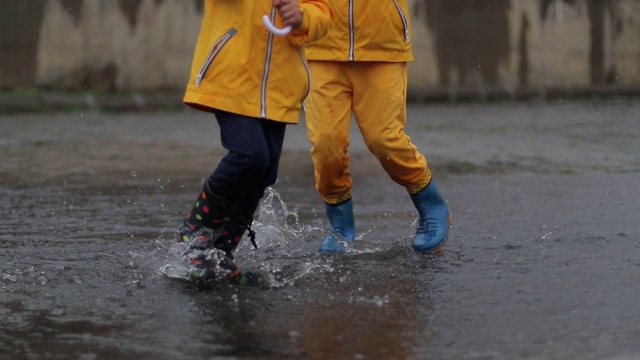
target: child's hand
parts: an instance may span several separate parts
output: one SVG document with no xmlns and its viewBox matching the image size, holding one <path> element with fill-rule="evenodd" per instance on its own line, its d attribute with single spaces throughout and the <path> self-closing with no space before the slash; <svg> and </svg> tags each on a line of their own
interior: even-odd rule
<svg viewBox="0 0 640 360">
<path fill-rule="evenodd" d="M 274 0 L 274 5 L 278 10 L 278 12 L 285 26 L 290 26 L 295 29 L 301 26 L 303 21 L 302 13 L 296 0 Z"/>
</svg>

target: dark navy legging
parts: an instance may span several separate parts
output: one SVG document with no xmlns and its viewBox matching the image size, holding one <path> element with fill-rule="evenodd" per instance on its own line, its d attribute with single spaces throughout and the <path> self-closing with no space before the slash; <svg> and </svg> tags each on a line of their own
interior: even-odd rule
<svg viewBox="0 0 640 360">
<path fill-rule="evenodd" d="M 239 202 L 237 210 L 247 216 L 252 216 L 264 194 L 266 188 L 276 183 L 286 127 L 286 124 L 269 120 L 249 117 L 218 110 L 214 110 L 215 115 L 220 128 L 222 146 L 229 151 L 221 160 L 218 166 L 208 179 L 211 191 L 231 202 Z"/>
</svg>

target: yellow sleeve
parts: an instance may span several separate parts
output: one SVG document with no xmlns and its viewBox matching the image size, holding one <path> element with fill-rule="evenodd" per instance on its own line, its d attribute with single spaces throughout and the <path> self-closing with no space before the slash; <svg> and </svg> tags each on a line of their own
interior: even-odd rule
<svg viewBox="0 0 640 360">
<path fill-rule="evenodd" d="M 301 46 L 307 43 L 316 41 L 323 37 L 330 29 L 332 22 L 332 14 L 333 14 L 329 0 L 305 0 L 299 5 L 303 16 L 303 22 L 301 26 L 293 30 L 289 35 L 290 42 L 296 46 Z"/>
</svg>

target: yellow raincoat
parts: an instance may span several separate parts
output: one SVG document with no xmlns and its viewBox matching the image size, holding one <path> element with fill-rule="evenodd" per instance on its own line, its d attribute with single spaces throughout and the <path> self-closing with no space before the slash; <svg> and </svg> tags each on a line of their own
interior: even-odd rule
<svg viewBox="0 0 640 360">
<path fill-rule="evenodd" d="M 190 77 L 184 98 L 186 104 L 202 110 L 218 109 L 251 117 L 262 118 L 289 123 L 298 123 L 302 103 L 308 94 L 310 85 L 309 70 L 302 54 L 301 45 L 318 39 L 325 35 L 331 25 L 331 10 L 328 0 L 298 0 L 303 16 L 303 24 L 286 36 L 271 35 L 262 22 L 263 15 L 269 15 L 276 26 L 282 27 L 276 9 L 272 7 L 272 0 L 205 0 L 205 12 L 196 46 Z"/>
<path fill-rule="evenodd" d="M 334 12 L 333 23 L 332 27 L 324 38 L 305 47 L 305 54 L 309 60 L 348 61 L 366 61 L 407 62 L 413 60 L 411 45 L 411 28 L 407 0 L 387 0 L 383 1 L 361 0 L 332 0 L 331 4 Z"/>
</svg>

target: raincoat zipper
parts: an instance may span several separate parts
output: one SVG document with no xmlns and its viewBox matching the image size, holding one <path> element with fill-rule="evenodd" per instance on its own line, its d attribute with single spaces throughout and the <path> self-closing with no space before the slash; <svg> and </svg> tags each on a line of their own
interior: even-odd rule
<svg viewBox="0 0 640 360">
<path fill-rule="evenodd" d="M 402 9 L 399 5 L 396 0 L 392 0 L 399 14 L 403 24 L 404 39 L 406 43 L 410 41 L 410 36 L 408 22 L 406 15 Z"/>
<path fill-rule="evenodd" d="M 267 118 L 266 109 L 266 100 L 267 84 L 269 73 L 273 44 L 273 40 L 274 34 L 269 31 L 267 46 L 264 70 L 261 87 L 261 95 L 260 113 L 262 118 Z M 276 9 L 272 7 L 271 16 L 271 21 L 274 22 L 275 20 Z"/>
<path fill-rule="evenodd" d="M 349 51 L 348 60 L 350 61 L 354 61 L 355 59 L 354 53 L 355 51 L 355 40 L 354 21 L 353 16 L 354 18 L 354 3 L 353 5 L 354 0 L 349 0 L 349 37 L 350 35 L 349 42 Z"/>
<path fill-rule="evenodd" d="M 229 40 L 232 37 L 237 33 L 237 29 L 232 28 L 225 33 L 215 41 L 210 50 L 206 60 L 197 75 L 194 83 L 195 87 L 199 87 L 201 83 L 203 78 L 211 64 L 217 55 L 224 46 Z"/>
</svg>

